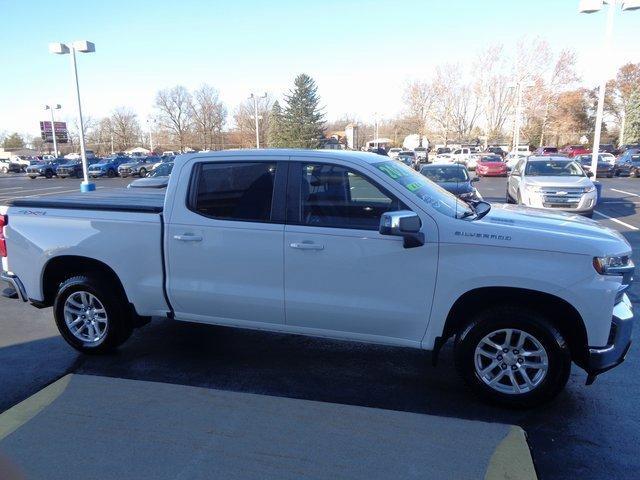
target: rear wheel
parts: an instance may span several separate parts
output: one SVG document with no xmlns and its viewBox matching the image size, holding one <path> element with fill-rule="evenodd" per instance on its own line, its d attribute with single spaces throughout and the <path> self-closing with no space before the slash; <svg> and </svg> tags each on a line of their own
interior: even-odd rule
<svg viewBox="0 0 640 480">
<path fill-rule="evenodd" d="M 116 172 L 112 169 L 109 169 L 107 172 L 107 176 L 110 178 L 112 178 L 116 176 Z"/>
<path fill-rule="evenodd" d="M 133 326 L 133 321 L 126 299 L 123 294 L 113 287 L 113 283 L 100 277 L 80 275 L 68 279 L 60 285 L 54 304 L 54 315 L 58 329 L 65 340 L 74 348 L 84 353 L 105 353 L 116 348 L 130 337 Z"/>
<path fill-rule="evenodd" d="M 45 178 L 50 179 L 53 177 L 53 172 L 51 170 L 47 170 L 45 173 Z"/>
</svg>

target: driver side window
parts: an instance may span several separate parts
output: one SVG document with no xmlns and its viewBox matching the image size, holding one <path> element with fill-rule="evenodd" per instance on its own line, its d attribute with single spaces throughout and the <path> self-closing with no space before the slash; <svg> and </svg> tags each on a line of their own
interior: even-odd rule
<svg viewBox="0 0 640 480">
<path fill-rule="evenodd" d="M 300 206 L 300 224 L 311 226 L 374 230 L 378 230 L 381 215 L 386 212 L 407 209 L 404 204 L 361 175 L 342 166 L 325 164 L 303 164 L 301 169 Z"/>
</svg>

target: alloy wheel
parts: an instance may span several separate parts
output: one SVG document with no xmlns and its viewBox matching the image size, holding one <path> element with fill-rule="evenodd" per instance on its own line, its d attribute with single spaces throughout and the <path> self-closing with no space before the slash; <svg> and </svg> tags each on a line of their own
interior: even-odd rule
<svg viewBox="0 0 640 480">
<path fill-rule="evenodd" d="M 549 361 L 547 352 L 539 340 L 532 335 L 519 329 L 507 328 L 494 331 L 483 337 L 475 348 L 474 359 L 475 373 L 488 386 L 498 392 L 508 394 L 521 394 L 533 391 L 542 383 L 546 376 L 549 366 Z"/>
<path fill-rule="evenodd" d="M 64 306 L 64 317 L 66 325 L 70 332 L 81 341 L 93 344 L 98 344 L 105 338 L 108 327 L 108 318 L 106 310 L 100 300 L 94 295 L 85 291 L 75 291 L 66 300 Z"/>
</svg>

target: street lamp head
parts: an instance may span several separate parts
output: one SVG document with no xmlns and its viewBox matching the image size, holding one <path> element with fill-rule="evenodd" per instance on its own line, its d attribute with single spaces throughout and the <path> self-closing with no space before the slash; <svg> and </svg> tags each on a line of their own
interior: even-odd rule
<svg viewBox="0 0 640 480">
<path fill-rule="evenodd" d="M 594 13 L 602 9 L 603 5 L 603 0 L 580 0 L 579 7 L 579 13 Z"/>
<path fill-rule="evenodd" d="M 68 46 L 63 43 L 57 42 L 53 43 L 49 43 L 49 52 L 55 54 L 66 54 L 70 53 L 70 50 Z"/>
<path fill-rule="evenodd" d="M 622 3 L 622 10 L 628 10 L 628 11 L 640 9 L 640 0 L 624 0 Z"/>
<path fill-rule="evenodd" d="M 95 44 L 89 41 L 83 40 L 81 41 L 77 41 L 73 42 L 73 46 L 76 51 L 84 53 L 91 53 L 95 52 Z"/>
</svg>

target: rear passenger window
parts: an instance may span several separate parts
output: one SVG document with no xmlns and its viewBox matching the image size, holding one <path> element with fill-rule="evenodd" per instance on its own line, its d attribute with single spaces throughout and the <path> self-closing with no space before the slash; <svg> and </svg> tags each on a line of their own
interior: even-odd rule
<svg viewBox="0 0 640 480">
<path fill-rule="evenodd" d="M 191 196 L 191 209 L 197 213 L 216 219 L 261 222 L 269 222 L 271 218 L 272 201 L 274 186 L 274 180 L 277 167 L 276 163 L 258 162 L 232 162 L 226 163 L 217 162 L 201 164 L 195 187 L 195 191 Z"/>
</svg>

